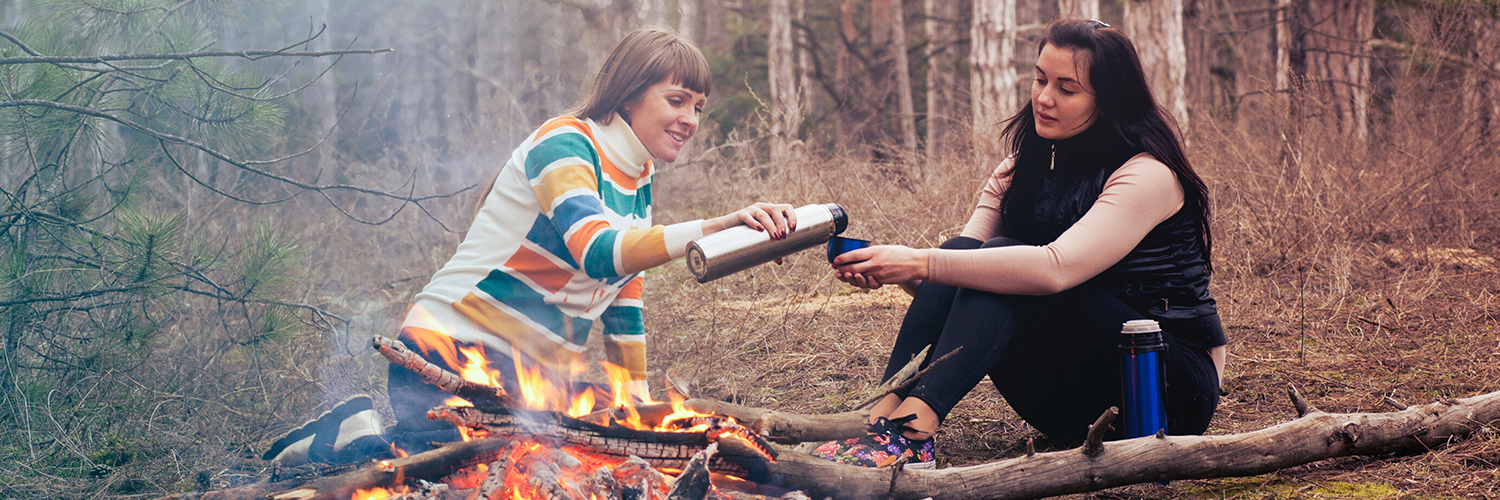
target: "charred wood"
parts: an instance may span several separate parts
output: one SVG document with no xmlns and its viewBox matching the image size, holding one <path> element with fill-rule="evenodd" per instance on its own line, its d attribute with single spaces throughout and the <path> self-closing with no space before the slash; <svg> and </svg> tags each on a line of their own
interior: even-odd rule
<svg viewBox="0 0 1500 500">
<path fill-rule="evenodd" d="M 712 457 L 717 451 L 717 444 L 711 444 L 694 455 L 673 483 L 672 487 L 667 496 L 667 500 L 702 500 L 709 495 L 712 486 L 708 464 Z"/>
</svg>

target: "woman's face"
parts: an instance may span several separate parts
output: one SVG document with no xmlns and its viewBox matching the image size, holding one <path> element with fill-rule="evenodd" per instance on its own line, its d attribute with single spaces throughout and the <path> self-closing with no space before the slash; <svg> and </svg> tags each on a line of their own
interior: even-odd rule
<svg viewBox="0 0 1500 500">
<path fill-rule="evenodd" d="M 1044 46 L 1037 61 L 1035 79 L 1032 85 L 1031 96 L 1036 131 L 1043 138 L 1055 140 L 1067 139 L 1089 128 L 1096 119 L 1097 103 L 1096 96 L 1088 79 L 1089 69 L 1084 59 L 1078 55 L 1077 51 L 1059 48 L 1049 44 Z"/>
<path fill-rule="evenodd" d="M 628 114 L 631 127 L 636 136 L 656 159 L 668 162 L 675 161 L 683 144 L 696 133 L 706 95 L 674 83 L 674 78 L 670 76 L 664 80 L 650 86 L 640 97 L 625 104 L 624 111 Z"/>
</svg>

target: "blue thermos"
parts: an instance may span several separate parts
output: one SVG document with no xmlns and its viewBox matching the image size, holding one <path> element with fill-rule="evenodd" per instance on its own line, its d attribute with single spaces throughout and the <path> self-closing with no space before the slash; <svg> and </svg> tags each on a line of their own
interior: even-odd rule
<svg viewBox="0 0 1500 500">
<path fill-rule="evenodd" d="M 1167 347 L 1163 340 L 1161 328 L 1156 321 L 1147 319 L 1129 321 L 1123 324 L 1120 343 L 1124 430 L 1126 438 L 1149 436 L 1166 430 L 1164 358 Z"/>
</svg>

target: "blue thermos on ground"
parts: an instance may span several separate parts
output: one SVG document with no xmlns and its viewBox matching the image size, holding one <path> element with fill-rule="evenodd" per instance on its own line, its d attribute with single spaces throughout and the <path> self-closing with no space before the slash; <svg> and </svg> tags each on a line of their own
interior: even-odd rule
<svg viewBox="0 0 1500 500">
<path fill-rule="evenodd" d="M 1163 340 L 1160 327 L 1155 320 L 1144 319 L 1129 321 L 1123 324 L 1120 345 L 1124 430 L 1126 439 L 1153 435 L 1167 427 L 1165 404 L 1164 358 L 1167 347 Z"/>
</svg>

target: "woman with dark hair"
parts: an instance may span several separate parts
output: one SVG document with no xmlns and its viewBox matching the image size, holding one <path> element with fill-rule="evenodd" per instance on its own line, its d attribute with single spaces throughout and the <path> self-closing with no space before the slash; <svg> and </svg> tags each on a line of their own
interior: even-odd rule
<svg viewBox="0 0 1500 500">
<path fill-rule="evenodd" d="M 871 411 L 871 436 L 821 445 L 815 453 L 832 461 L 879 467 L 905 454 L 909 467 L 933 467 L 935 445 L 932 436 L 954 405 L 987 375 L 1014 410 L 1033 427 L 1062 444 L 1081 442 L 1090 424 L 1110 406 L 1121 406 L 1118 342 L 1124 321 L 1155 319 L 1166 333 L 1167 431 L 1173 434 L 1200 434 L 1208 427 L 1218 400 L 1226 340 L 1209 289 L 1211 240 L 1208 191 L 1186 158 L 1171 119 L 1154 101 L 1133 45 L 1122 33 L 1099 21 L 1063 20 L 1049 24 L 1041 41 L 1029 103 L 1007 122 L 1003 136 L 1011 153 L 989 179 L 963 232 L 935 249 L 877 246 L 845 253 L 833 262 L 838 278 L 862 289 L 897 284 L 915 295 L 897 337 L 885 376 L 890 377 L 921 349 L 934 344 L 933 360 L 951 352 L 954 357 L 932 368 L 911 389 L 886 396 Z"/>
<path fill-rule="evenodd" d="M 797 225 L 791 204 L 758 203 L 716 218 L 653 226 L 651 186 L 656 161 L 675 161 L 683 145 L 694 135 L 713 81 L 706 60 L 692 43 L 667 30 L 648 28 L 629 33 L 609 55 L 579 109 L 546 122 L 516 149 L 486 190 L 474 220 L 455 253 L 418 294 L 397 339 L 435 364 L 458 373 L 469 358 L 459 359 L 456 349 L 482 350 L 502 387 L 512 394 L 519 394 L 518 371 L 538 374 L 555 391 L 543 396 L 547 410 L 566 410 L 573 393 L 592 387 L 570 380 L 584 369 L 580 357 L 594 322 L 602 324 L 605 358 L 628 374 L 621 397 L 649 400 L 646 382 L 646 338 L 642 314 L 643 271 L 684 255 L 689 241 L 741 224 L 783 239 Z M 277 440 L 263 457 L 286 466 L 305 462 L 348 463 L 389 454 L 393 445 L 409 453 L 425 451 L 432 443 L 461 439 L 454 424 L 426 419 L 426 412 L 452 396 L 406 368 L 390 364 L 387 395 L 399 423 L 384 434 L 369 396 L 354 396 Z"/>
</svg>

